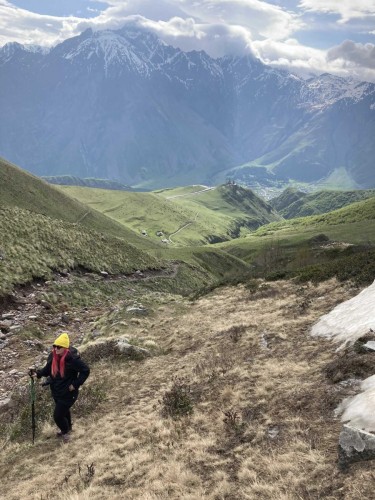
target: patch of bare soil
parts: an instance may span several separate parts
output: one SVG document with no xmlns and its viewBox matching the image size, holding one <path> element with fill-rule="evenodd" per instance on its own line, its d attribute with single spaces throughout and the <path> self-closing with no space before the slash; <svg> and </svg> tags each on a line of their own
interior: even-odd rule
<svg viewBox="0 0 375 500">
<path fill-rule="evenodd" d="M 355 464 L 345 476 L 337 468 L 337 445 L 341 424 L 334 414 L 335 407 L 349 391 L 345 384 L 335 383 L 327 376 L 327 366 L 338 360 L 337 346 L 326 340 L 310 337 L 309 330 L 320 316 L 359 291 L 333 280 L 316 286 L 297 286 L 291 282 L 274 282 L 258 296 L 241 286 L 221 289 L 194 302 L 176 298 L 159 306 L 150 316 L 140 317 L 133 321 L 121 303 L 113 305 L 113 312 L 95 311 L 95 324 L 100 323 L 107 337 L 111 339 L 115 325 L 126 324 L 127 334 L 140 343 L 158 346 L 158 355 L 143 361 L 116 362 L 103 360 L 93 365 L 90 380 L 106 380 L 109 384 L 106 403 L 88 418 L 83 417 L 76 421 L 73 441 L 64 447 L 50 438 L 54 430 L 49 423 L 38 436 L 36 445 L 9 443 L 0 455 L 0 466 L 3 472 L 2 491 L 5 499 L 119 499 L 196 499 L 228 500 L 263 499 L 267 500 L 372 498 L 373 475 L 370 464 Z M 185 416 L 167 417 L 162 404 L 172 399 L 164 397 L 177 379 L 184 390 L 183 404 L 189 409 Z M 92 325 L 89 320 L 81 323 L 83 333 Z"/>
</svg>

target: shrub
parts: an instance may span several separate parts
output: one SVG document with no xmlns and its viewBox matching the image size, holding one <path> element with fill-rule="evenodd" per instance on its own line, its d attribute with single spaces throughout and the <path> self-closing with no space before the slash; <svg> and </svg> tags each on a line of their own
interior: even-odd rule
<svg viewBox="0 0 375 500">
<path fill-rule="evenodd" d="M 243 334 L 246 330 L 246 326 L 244 325 L 234 325 L 231 327 L 226 331 L 224 333 L 229 336 L 230 339 L 235 343 L 237 343 L 241 338 Z"/>
<path fill-rule="evenodd" d="M 232 431 L 236 434 L 240 434 L 244 431 L 245 423 L 241 421 L 241 417 L 240 412 L 233 408 L 231 408 L 223 412 L 225 417 L 224 417 L 223 421 L 225 425 L 226 430 L 231 433 Z"/>
<path fill-rule="evenodd" d="M 288 272 L 284 270 L 279 270 L 275 271 L 266 275 L 265 279 L 269 281 L 276 281 L 289 278 L 288 277 Z"/>
<path fill-rule="evenodd" d="M 253 293 L 257 291 L 259 286 L 259 282 L 255 279 L 251 279 L 244 285 L 246 289 Z"/>
<path fill-rule="evenodd" d="M 375 250 L 361 249 L 355 250 L 351 248 L 335 258 L 331 255 L 332 260 L 318 264 L 312 265 L 296 271 L 295 275 L 298 281 L 303 282 L 311 281 L 317 283 L 335 277 L 341 281 L 351 280 L 356 284 L 372 284 L 375 274 Z"/>
<path fill-rule="evenodd" d="M 312 237 L 309 239 L 309 243 L 313 245 L 318 245 L 329 242 L 330 240 L 328 236 L 322 233 Z"/>
<path fill-rule="evenodd" d="M 179 378 L 175 378 L 172 385 L 171 389 L 164 394 L 161 402 L 162 406 L 162 415 L 165 417 L 179 418 L 180 417 L 189 415 L 193 413 L 193 400 L 190 386 L 181 379 Z"/>
</svg>

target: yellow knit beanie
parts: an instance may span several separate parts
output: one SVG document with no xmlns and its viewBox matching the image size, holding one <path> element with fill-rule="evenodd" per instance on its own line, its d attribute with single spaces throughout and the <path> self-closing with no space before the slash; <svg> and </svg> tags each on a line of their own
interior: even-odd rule
<svg viewBox="0 0 375 500">
<path fill-rule="evenodd" d="M 69 337 L 67 333 L 63 333 L 54 341 L 53 345 L 56 346 L 67 348 L 69 348 L 70 342 Z"/>
</svg>

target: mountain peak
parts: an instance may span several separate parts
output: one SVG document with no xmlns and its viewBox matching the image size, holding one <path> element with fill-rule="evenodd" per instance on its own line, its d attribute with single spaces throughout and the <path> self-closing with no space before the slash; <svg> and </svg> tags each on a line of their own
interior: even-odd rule
<svg viewBox="0 0 375 500">
<path fill-rule="evenodd" d="M 80 64 L 84 60 L 96 63 L 102 63 L 104 70 L 107 76 L 111 68 L 116 68 L 116 72 L 120 69 L 129 69 L 144 76 L 148 75 L 150 71 L 150 65 L 149 61 L 134 45 L 134 41 L 136 33 L 122 30 L 116 31 L 107 30 L 97 31 L 87 30 L 80 36 L 76 38 L 76 43 L 69 46 L 67 51 L 63 55 L 64 59 L 72 61 L 80 60 Z"/>
<path fill-rule="evenodd" d="M 347 98 L 357 102 L 359 100 L 363 98 L 366 93 L 374 91 L 374 85 L 369 83 L 356 81 L 358 80 L 344 78 L 327 73 L 320 74 L 321 75 L 308 79 L 302 89 L 302 94 L 304 98 L 305 105 L 317 110 L 326 108 L 333 105 L 336 102 L 344 98 Z"/>
<path fill-rule="evenodd" d="M 26 53 L 31 53 L 40 55 L 44 55 L 48 53 L 50 49 L 48 47 L 44 47 L 36 45 L 23 45 L 17 42 L 8 42 L 4 46 L 0 48 L 0 64 L 3 64 L 11 60 L 14 56 L 21 55 L 21 56 Z"/>
</svg>

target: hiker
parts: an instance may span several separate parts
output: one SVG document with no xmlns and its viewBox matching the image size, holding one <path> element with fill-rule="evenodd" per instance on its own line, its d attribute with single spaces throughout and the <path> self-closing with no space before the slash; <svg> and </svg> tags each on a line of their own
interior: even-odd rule
<svg viewBox="0 0 375 500">
<path fill-rule="evenodd" d="M 56 435 L 62 438 L 65 443 L 69 441 L 72 428 L 70 409 L 78 397 L 79 388 L 89 376 L 90 370 L 81 358 L 76 348 L 70 347 L 70 341 L 67 333 L 62 333 L 54 342 L 52 351 L 48 357 L 46 365 L 42 369 L 36 370 L 31 369 L 29 373 L 33 376 L 36 375 L 38 379 L 42 377 L 48 377 L 48 383 L 50 386 L 52 396 L 55 402 L 55 407 L 53 416 L 56 424 L 60 430 Z"/>
</svg>

